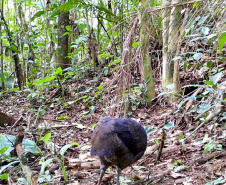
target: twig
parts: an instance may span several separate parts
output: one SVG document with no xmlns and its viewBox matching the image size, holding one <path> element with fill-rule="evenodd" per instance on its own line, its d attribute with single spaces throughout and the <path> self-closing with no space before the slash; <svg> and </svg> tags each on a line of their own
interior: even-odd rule
<svg viewBox="0 0 226 185">
<path fill-rule="evenodd" d="M 12 130 L 12 128 L 14 128 L 17 124 L 22 118 L 22 114 L 19 119 L 17 119 L 15 123 L 14 122 L 13 126 L 11 126 L 11 128 L 9 130 L 9 134 L 11 134 Z"/>
<path fill-rule="evenodd" d="M 160 142 L 158 154 L 157 154 L 155 163 L 156 165 L 159 160 L 161 156 L 163 147 L 164 147 L 164 142 L 166 138 L 166 134 L 163 128 L 162 131 L 162 135 L 161 142 Z"/>
</svg>

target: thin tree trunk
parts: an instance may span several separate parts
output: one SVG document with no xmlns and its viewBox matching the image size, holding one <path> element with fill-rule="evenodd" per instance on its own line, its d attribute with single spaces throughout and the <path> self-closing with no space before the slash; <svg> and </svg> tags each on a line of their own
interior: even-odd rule
<svg viewBox="0 0 226 185">
<path fill-rule="evenodd" d="M 24 17 L 25 17 L 23 12 L 22 10 L 21 1 L 20 3 L 15 5 L 15 7 L 19 7 L 17 8 L 19 19 L 20 19 L 21 27 L 24 31 L 24 35 L 25 37 L 28 41 L 28 45 L 29 51 L 27 60 L 26 65 L 26 69 L 25 76 L 26 74 L 25 80 L 27 80 L 31 74 L 28 72 L 30 72 L 30 68 L 33 67 L 30 65 L 34 64 L 35 60 L 35 57 L 32 45 L 31 38 L 30 40 L 31 36 L 29 33 L 29 29 L 28 26 Z M 28 62 L 30 61 L 33 61 L 33 63 Z"/>
<path fill-rule="evenodd" d="M 3 66 L 4 68 L 3 59 L 3 50 L 2 37 L 1 38 L 2 34 L 2 25 L 0 25 L 0 37 L 1 39 L 0 40 L 1 44 L 0 42 L 1 52 L 1 77 L 2 85 L 2 89 L 5 90 L 5 82 L 4 75 L 4 71 Z M 2 1 L 2 11 L 3 9 L 3 0 Z"/>
<path fill-rule="evenodd" d="M 148 4 L 146 0 L 142 0 L 141 3 L 140 9 L 139 10 L 141 26 L 140 32 L 141 48 L 142 57 L 141 59 L 143 63 L 143 71 L 147 90 L 146 94 L 147 100 L 149 103 L 154 97 L 155 99 L 155 92 L 153 76 L 152 72 L 151 61 L 149 54 L 148 46 L 150 37 L 149 36 L 148 32 L 149 28 L 148 20 L 149 16 L 147 12 L 146 11 L 149 4 Z"/>
<path fill-rule="evenodd" d="M 58 50 L 57 54 L 58 66 L 64 69 L 70 66 L 70 61 L 68 57 L 68 48 L 69 48 L 68 44 L 69 38 L 68 34 L 64 35 L 63 34 L 67 31 L 65 27 L 69 25 L 69 12 L 67 11 L 68 12 L 61 11 L 59 16 L 58 25 Z M 61 0 L 62 4 L 63 3 L 67 2 L 65 0 Z"/>
<path fill-rule="evenodd" d="M 1 11 L 1 18 L 4 24 L 6 31 L 8 35 L 8 37 L 7 38 L 11 48 L 12 54 L 15 64 L 15 71 L 18 83 L 19 89 L 22 89 L 23 85 L 23 75 L 21 66 L 19 58 L 17 51 L 18 47 L 14 44 L 12 40 L 12 36 L 8 26 L 4 18 L 3 12 L 3 8 Z"/>
<path fill-rule="evenodd" d="M 169 65 L 169 61 L 168 44 L 169 31 L 170 13 L 170 8 L 166 8 L 163 13 L 163 19 L 162 23 L 163 29 L 162 33 L 163 41 L 163 64 L 162 81 L 162 86 L 164 90 L 167 90 L 166 86 L 171 83 L 172 83 L 172 75 L 170 75 L 171 69 L 170 70 L 171 65 Z M 167 0 L 163 1 L 163 6 L 166 6 L 171 4 L 171 0 L 165 1 Z"/>
<path fill-rule="evenodd" d="M 174 90 L 174 94 L 178 94 L 180 90 L 180 83 L 179 68 L 180 70 L 179 64 L 180 60 L 178 59 L 174 61 L 174 72 L 173 76 Z M 184 20 L 179 34 L 180 34 L 177 42 L 176 55 L 177 57 L 181 51 L 181 47 L 182 39 L 186 26 L 189 14 L 189 8 L 187 7 L 184 18 L 183 18 Z"/>
<path fill-rule="evenodd" d="M 170 56 L 169 61 L 171 74 L 170 72 L 170 81 L 171 83 L 171 80 L 174 85 L 173 89 L 177 91 L 179 91 L 179 61 L 177 60 L 173 61 L 172 59 L 178 54 L 179 54 L 178 46 L 180 33 L 181 19 L 181 11 L 182 7 L 180 6 L 176 6 L 171 9 L 170 23 L 169 32 L 169 39 L 168 52 Z M 178 3 L 182 2 L 182 0 L 172 0 L 172 4 Z M 174 82 L 176 83 L 173 83 L 173 75 L 174 77 Z M 173 97 L 173 94 L 172 95 Z"/>
</svg>

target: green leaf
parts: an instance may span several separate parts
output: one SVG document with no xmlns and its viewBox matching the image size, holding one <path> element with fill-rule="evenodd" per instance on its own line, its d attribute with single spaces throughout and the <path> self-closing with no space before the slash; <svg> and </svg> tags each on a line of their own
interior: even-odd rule
<svg viewBox="0 0 226 185">
<path fill-rule="evenodd" d="M 116 64 L 121 62 L 121 60 L 116 60 L 112 62 L 107 66 L 109 67 Z M 117 67 L 118 67 L 118 66 L 117 65 Z"/>
<path fill-rule="evenodd" d="M 223 74 L 223 72 L 221 72 L 216 74 L 215 74 L 213 78 L 213 84 L 216 85 L 217 83 L 221 78 Z"/>
<path fill-rule="evenodd" d="M 211 61 L 210 60 L 207 64 L 207 67 L 210 68 L 213 66 L 213 62 Z"/>
<path fill-rule="evenodd" d="M 226 32 L 222 33 L 220 38 L 219 41 L 218 46 L 221 54 L 222 52 L 222 50 L 224 45 L 226 41 Z"/>
<path fill-rule="evenodd" d="M 7 168 L 12 165 L 20 162 L 18 161 L 12 161 L 14 162 L 10 162 L 9 164 L 2 166 L 1 166 L 0 170 L 0 174 Z"/>
<path fill-rule="evenodd" d="M 101 11 L 102 11 L 109 15 L 116 16 L 113 12 L 101 4 L 98 6 L 94 6 Z"/>
<path fill-rule="evenodd" d="M 56 118 L 59 120 L 66 120 L 72 118 L 68 116 L 60 116 Z"/>
<path fill-rule="evenodd" d="M 60 151 L 60 155 L 64 156 L 65 153 L 67 149 L 71 147 L 72 146 L 76 145 L 76 146 L 80 145 L 76 142 L 75 142 L 71 144 L 68 144 L 62 147 Z"/>
<path fill-rule="evenodd" d="M 151 78 L 150 74 L 146 79 L 145 84 L 149 84 L 148 83 L 151 79 Z"/>
<path fill-rule="evenodd" d="M 4 155 L 10 156 L 10 152 L 15 148 L 11 144 L 15 142 L 15 138 L 17 138 L 15 136 L 7 135 L 0 134 L 0 148 L 8 147 L 8 151 L 7 149 L 4 153 Z M 40 151 L 38 150 L 35 142 L 31 140 L 25 139 L 23 139 L 22 146 L 24 148 L 25 152 L 30 152 L 36 154 L 40 154 Z"/>
<path fill-rule="evenodd" d="M 181 139 L 185 136 L 182 134 L 181 135 L 176 137 L 176 139 Z"/>
<path fill-rule="evenodd" d="M 198 7 L 201 3 L 200 2 L 196 2 L 193 4 L 193 8 L 194 8 Z"/>
<path fill-rule="evenodd" d="M 40 139 L 43 140 L 45 142 L 49 141 L 50 137 L 51 137 L 51 133 L 48 133 L 43 137 Z"/>
<path fill-rule="evenodd" d="M 201 57 L 204 55 L 201 53 L 197 53 L 196 54 L 195 53 L 193 57 L 197 62 L 200 58 L 201 60 Z"/>
<path fill-rule="evenodd" d="M 70 25 L 66 25 L 68 26 L 65 26 L 66 30 L 70 32 L 72 31 L 72 29 Z"/>
<path fill-rule="evenodd" d="M 39 17 L 44 14 L 44 11 L 40 11 L 36 13 L 35 14 L 31 19 L 32 22 L 34 19 Z"/>
<path fill-rule="evenodd" d="M 204 80 L 203 82 L 206 84 L 211 85 L 211 86 L 215 84 L 211 81 L 208 81 Z"/>
<path fill-rule="evenodd" d="M 133 48 L 139 45 L 141 42 L 136 42 L 132 44 L 132 48 Z"/>
<path fill-rule="evenodd" d="M 113 71 L 117 70 L 117 69 L 121 67 L 119 66 L 117 66 L 113 68 Z"/>
<path fill-rule="evenodd" d="M 6 152 L 9 148 L 10 147 L 4 147 L 0 149 L 0 154 L 2 154 Z"/>
<path fill-rule="evenodd" d="M 47 77 L 43 79 L 37 81 L 32 84 L 32 85 L 36 85 L 47 82 L 52 81 L 57 77 L 54 76 L 50 76 L 52 77 Z"/>
<path fill-rule="evenodd" d="M 1 179 L 2 179 L 8 180 L 8 175 L 9 174 L 5 173 L 1 175 L 0 178 Z"/>
<path fill-rule="evenodd" d="M 165 125 L 164 125 L 163 129 L 168 130 L 169 130 L 169 129 L 174 127 L 174 122 L 169 122 Z"/>
<path fill-rule="evenodd" d="M 185 73 L 187 71 L 188 63 L 189 62 L 185 61 L 183 66 L 184 68 Z"/>
<path fill-rule="evenodd" d="M 214 148 L 215 144 L 213 143 L 209 143 L 205 146 L 204 151 L 205 152 L 209 152 Z"/>
<path fill-rule="evenodd" d="M 40 117 L 41 116 L 45 115 L 45 109 L 41 109 L 39 113 Z"/>
<path fill-rule="evenodd" d="M 46 166 L 52 162 L 54 158 L 50 158 L 52 159 L 49 159 L 42 163 L 40 174 L 41 175 L 45 174 L 44 173 L 44 169 L 45 171 Z"/>
<path fill-rule="evenodd" d="M 103 89 L 103 85 L 99 85 L 101 86 L 97 87 L 100 91 L 101 90 Z"/>
<path fill-rule="evenodd" d="M 12 49 L 10 50 L 17 52 L 18 50 L 16 45 L 12 44 L 10 48 Z"/>
<path fill-rule="evenodd" d="M 63 71 L 61 67 L 59 67 L 59 69 L 58 67 L 54 73 L 54 75 L 58 75 L 62 76 Z"/>
<path fill-rule="evenodd" d="M 160 144 L 159 141 L 155 139 L 154 141 L 157 146 L 161 145 Z"/>
</svg>

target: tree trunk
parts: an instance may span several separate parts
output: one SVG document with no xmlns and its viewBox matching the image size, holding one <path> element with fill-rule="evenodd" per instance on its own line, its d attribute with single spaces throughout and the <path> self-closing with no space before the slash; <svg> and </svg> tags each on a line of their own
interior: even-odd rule
<svg viewBox="0 0 226 185">
<path fill-rule="evenodd" d="M 180 34 L 181 16 L 181 6 L 173 6 L 170 12 L 170 8 L 166 8 L 163 14 L 163 66 L 162 83 L 163 89 L 166 91 L 173 91 L 178 92 L 179 90 L 179 61 L 177 60 L 172 60 L 179 52 L 178 46 Z M 168 6 L 168 5 L 182 2 L 182 0 L 173 0 L 171 1 L 164 1 L 164 6 Z M 174 100 L 173 99 L 174 94 L 172 93 L 168 96 L 170 96 L 170 101 Z M 172 86 L 168 85 L 172 84 Z"/>
<path fill-rule="evenodd" d="M 163 19 L 162 23 L 163 29 L 162 33 L 163 41 L 163 64 L 162 81 L 162 86 L 165 91 L 167 90 L 166 86 L 169 84 L 171 84 L 173 82 L 171 73 L 173 73 L 172 69 L 170 68 L 172 67 L 169 63 L 168 43 L 169 31 L 170 13 L 170 8 L 166 8 L 163 13 Z M 171 4 L 171 0 L 167 0 L 169 1 L 163 1 L 163 5 L 166 6 Z"/>
<path fill-rule="evenodd" d="M 139 11 L 141 26 L 140 33 L 141 47 L 141 51 L 142 55 L 141 59 L 143 63 L 143 73 L 145 80 L 147 92 L 146 93 L 146 97 L 148 102 L 150 102 L 154 97 L 155 99 L 155 92 L 153 76 L 152 72 L 151 61 L 149 54 L 148 46 L 149 40 L 149 34 L 147 34 L 149 28 L 148 21 L 149 16 L 147 12 L 146 11 L 149 6 L 149 4 L 146 0 L 142 0 L 141 3 Z"/>
<path fill-rule="evenodd" d="M 174 85 L 173 88 L 173 90 L 178 92 L 179 90 L 179 60 L 172 60 L 178 53 L 179 55 L 178 44 L 179 43 L 180 43 L 179 37 L 180 37 L 181 16 L 181 11 L 182 7 L 180 6 L 176 6 L 171 9 L 170 23 L 169 32 L 169 39 L 168 52 L 170 55 L 169 61 L 170 65 L 170 71 L 172 71 L 172 74 L 171 73 L 170 74 L 170 82 L 172 81 Z M 172 0 L 172 4 L 178 3 L 182 2 L 182 0 Z M 173 93 L 172 96 L 174 95 Z"/>
<path fill-rule="evenodd" d="M 60 68 L 64 69 L 70 66 L 70 61 L 68 57 L 68 50 L 69 46 L 68 40 L 69 42 L 69 38 L 68 34 L 64 35 L 63 34 L 67 31 L 65 27 L 69 25 L 69 12 L 67 11 L 68 12 L 61 11 L 59 16 L 58 25 L 58 48 L 57 55 L 58 67 L 62 67 Z M 65 0 L 61 0 L 61 3 L 65 3 Z"/>
<path fill-rule="evenodd" d="M 4 24 L 7 34 L 8 37 L 7 38 L 11 48 L 12 54 L 15 64 L 15 71 L 18 83 L 19 89 L 22 89 L 24 83 L 23 79 L 23 75 L 21 66 L 18 54 L 17 52 L 18 48 L 13 42 L 12 40 L 12 36 L 8 26 L 6 22 L 3 14 L 3 10 L 0 10 L 1 14 L 1 18 Z"/>
<path fill-rule="evenodd" d="M 0 42 L 1 52 L 1 77 L 2 85 L 2 89 L 5 90 L 5 82 L 4 75 L 4 71 L 3 66 L 4 68 L 3 59 L 3 50 L 2 37 L 1 38 L 2 34 L 2 25 L 0 25 L 0 37 L 1 39 L 0 40 L 1 44 Z"/>
<path fill-rule="evenodd" d="M 35 56 L 34 52 L 32 48 L 33 48 L 33 45 L 31 41 L 32 35 L 28 34 L 32 32 L 32 29 L 30 32 L 28 26 L 26 22 L 24 12 L 22 10 L 21 2 L 20 2 L 17 4 L 16 2 L 15 7 L 18 7 L 14 9 L 18 11 L 18 16 L 20 20 L 22 30 L 24 30 L 24 35 L 25 37 L 28 41 L 28 45 L 29 51 L 27 60 L 26 65 L 26 71 L 24 76 L 26 77 L 24 77 L 25 79 L 23 80 L 27 81 L 29 77 L 31 74 L 30 75 L 31 70 L 29 70 L 33 67 L 34 67 L 35 60 Z M 31 60 L 32 62 L 32 63 L 30 62 Z"/>
</svg>

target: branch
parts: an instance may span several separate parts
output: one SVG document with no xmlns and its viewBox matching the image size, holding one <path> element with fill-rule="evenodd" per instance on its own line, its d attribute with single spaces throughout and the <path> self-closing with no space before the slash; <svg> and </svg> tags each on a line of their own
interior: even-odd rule
<svg viewBox="0 0 226 185">
<path fill-rule="evenodd" d="M 20 127 L 19 129 L 19 133 L 15 141 L 14 146 L 18 157 L 24 174 L 26 178 L 28 184 L 31 185 L 36 185 L 36 183 L 34 177 L 28 164 L 28 162 L 23 149 L 22 147 L 22 143 L 24 136 L 23 130 L 24 131 L 23 127 Z"/>
</svg>

